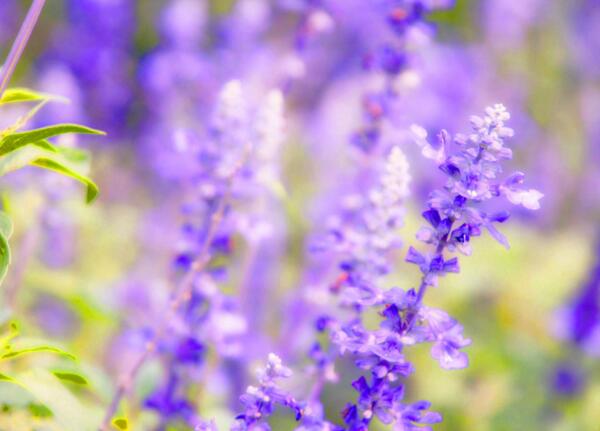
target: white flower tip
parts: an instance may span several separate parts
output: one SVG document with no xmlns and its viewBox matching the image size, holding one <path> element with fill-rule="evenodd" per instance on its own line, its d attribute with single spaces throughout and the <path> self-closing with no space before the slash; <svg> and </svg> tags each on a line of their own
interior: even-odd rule
<svg viewBox="0 0 600 431">
<path fill-rule="evenodd" d="M 268 360 L 269 362 L 278 363 L 276 362 L 281 363 L 281 360 L 279 356 L 274 353 L 269 353 L 268 356 Z"/>
<path fill-rule="evenodd" d="M 241 98 L 242 90 L 242 85 L 241 81 L 237 79 L 233 79 L 225 83 L 221 91 L 221 95 L 228 98 L 239 95 Z"/>
<path fill-rule="evenodd" d="M 309 19 L 309 26 L 315 31 L 319 33 L 331 31 L 334 27 L 335 24 L 332 18 L 328 13 L 324 11 L 319 9 L 310 14 Z"/>
<path fill-rule="evenodd" d="M 523 194 L 522 201 L 522 205 L 526 208 L 532 210 L 537 210 L 541 207 L 539 201 L 544 195 L 544 194 L 535 189 L 531 189 Z"/>
<path fill-rule="evenodd" d="M 427 132 L 424 128 L 419 125 L 415 124 L 413 124 L 409 127 L 411 132 L 417 140 L 417 144 L 422 145 L 424 140 L 426 140 L 427 136 Z"/>
<path fill-rule="evenodd" d="M 283 108 L 284 101 L 284 97 L 282 91 L 278 89 L 273 89 L 271 90 L 270 90 L 267 96 L 267 104 L 274 109 L 281 111 Z"/>
</svg>

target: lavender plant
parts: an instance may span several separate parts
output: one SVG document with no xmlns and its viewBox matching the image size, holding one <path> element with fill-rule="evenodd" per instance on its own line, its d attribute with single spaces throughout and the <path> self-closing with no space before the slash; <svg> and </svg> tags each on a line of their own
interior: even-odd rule
<svg viewBox="0 0 600 431">
<path fill-rule="evenodd" d="M 363 111 L 366 122 L 352 137 L 352 144 L 366 153 L 373 152 L 381 141 L 386 122 L 393 120 L 394 106 L 403 89 L 402 76 L 411 68 L 411 51 L 418 45 L 427 39 L 428 27 L 426 19 L 428 13 L 449 7 L 453 4 L 453 0 L 432 1 L 381 1 L 375 2 L 375 12 L 379 21 L 376 25 L 383 28 L 382 35 L 376 39 L 370 51 L 365 54 L 363 64 L 365 69 L 378 76 L 379 85 L 363 96 Z"/>
<path fill-rule="evenodd" d="M 120 143 L 101 150 L 96 172 L 108 192 L 99 206 L 84 212 L 47 173 L 13 175 L 6 183 L 19 205 L 15 212 L 1 200 L 0 233 L 0 280 L 10 260 L 8 242 L 14 218 L 23 256 L 3 284 L 6 309 L 16 313 L 27 335 L 43 334 L 44 339 L 19 338 L 10 322 L 0 341 L 0 429 L 91 429 L 356 431 L 501 428 L 512 414 L 503 398 L 525 418 L 535 402 L 514 396 L 517 378 L 506 357 L 539 330 L 537 316 L 518 316 L 524 292 L 513 287 L 510 266 L 518 263 L 529 300 L 546 273 L 525 268 L 550 262 L 559 229 L 568 232 L 572 249 L 579 245 L 573 214 L 590 224 L 595 170 L 592 160 L 584 160 L 584 134 L 576 112 L 581 108 L 594 129 L 595 60 L 582 48 L 593 46 L 594 7 L 533 0 L 519 9 L 518 2 L 490 0 L 454 4 L 451 0 L 270 0 L 198 1 L 67 0 L 53 13 L 18 71 L 46 92 L 66 95 L 75 102 L 65 106 L 61 97 L 17 87 L 4 91 L 44 2 L 36 0 L 0 75 L 0 109 L 20 117 L 0 133 L 0 175 L 34 165 L 83 182 L 90 202 L 99 191 L 88 175 L 89 159 L 65 134 L 101 134 L 97 130 L 63 122 L 95 122 Z M 527 248 L 527 238 L 508 256 L 488 259 L 495 251 L 481 250 L 471 261 L 492 260 L 487 271 L 461 271 L 462 290 L 451 297 L 452 306 L 483 302 L 498 313 L 476 328 L 477 309 L 453 318 L 447 296 L 431 297 L 446 278 L 460 272 L 459 256 L 470 256 L 484 233 L 509 248 L 499 226 L 509 220 L 508 203 L 522 207 L 513 215 L 535 223 L 542 193 L 524 186 L 524 173 L 503 172 L 512 156 L 510 116 L 501 104 L 472 119 L 466 134 L 442 132 L 430 143 L 425 130 L 452 129 L 476 106 L 501 98 L 508 102 L 521 138 L 517 163 L 547 191 L 542 232 Z M 584 355 L 597 354 L 597 277 L 593 270 L 589 281 L 554 321 L 562 322 L 566 341 L 551 377 L 552 404 L 597 386 L 578 367 Z M 461 370 L 476 362 L 469 370 L 442 378 L 470 388 L 449 401 L 445 383 L 430 385 L 426 352 L 445 370 Z M 12 33 L 21 1 L 6 0 L 0 4 L 0 44 Z M 423 223 L 413 244 L 401 230 L 415 207 L 422 208 Z M 45 243 L 30 242 L 19 216 L 24 212 Z M 560 66 L 573 73 L 564 87 L 555 87 Z M 426 160 L 413 159 L 407 140 L 415 140 Z M 15 403 L 17 386 L 29 393 L 26 404 Z M 506 327 L 515 333 L 504 342 L 496 342 Z M 44 183 L 21 194 L 21 184 Z M 560 427 L 550 414 L 543 425 Z M 250 369 L 266 359 L 254 378 Z M 522 360 L 540 368 L 533 355 Z M 444 175 L 436 188 L 434 172 Z M 500 290 L 487 280 L 505 282 Z M 490 366 L 502 363 L 500 376 Z M 80 352 L 81 364 L 68 351 Z"/>
<path fill-rule="evenodd" d="M 414 125 L 413 130 L 424 155 L 434 161 L 447 178 L 444 187 L 431 193 L 423 218 L 429 223 L 417 232 L 417 239 L 430 247 L 431 251 L 422 252 L 411 246 L 405 260 L 418 266 L 422 274 L 420 286 L 406 290 L 395 288 L 387 290 L 381 287 L 381 275 L 386 274 L 385 256 L 394 243 L 393 234 L 397 227 L 401 201 L 406 195 L 408 177 L 406 163 L 398 147 L 391 151 L 380 191 L 372 192 L 369 205 L 364 208 L 358 223 L 353 221 L 343 229 L 337 228 L 331 234 L 350 256 L 339 263 L 343 274 L 335 286 L 341 293 L 342 304 L 354 311 L 353 316 L 346 320 L 327 318 L 318 322 L 318 327 L 329 331 L 331 339 L 341 354 L 352 354 L 358 369 L 370 372 L 351 383 L 358 395 L 356 402 L 349 403 L 342 415 L 349 430 L 368 429 L 374 417 L 387 424 L 394 424 L 395 429 L 417 429 L 441 421 L 441 415 L 428 411 L 429 402 L 407 403 L 403 401 L 405 389 L 404 381 L 414 370 L 414 365 L 407 361 L 403 352 L 405 347 L 422 343 L 431 343 L 431 356 L 445 369 L 461 369 L 468 365 L 467 354 L 461 350 L 472 342 L 463 336 L 463 327 L 444 311 L 426 306 L 424 300 L 427 290 L 437 285 L 439 277 L 459 272 L 458 258 L 451 254 L 471 255 L 471 239 L 486 230 L 501 244 L 508 248 L 508 241 L 493 224 L 505 222 L 510 217 L 506 210 L 489 212 L 482 204 L 493 199 L 503 197 L 528 209 L 538 209 L 541 193 L 533 189 L 522 189 L 523 174 L 517 171 L 502 180 L 502 161 L 512 158 L 512 151 L 505 146 L 505 140 L 514 134 L 504 123 L 511 117 L 501 104 L 486 109 L 485 117 L 471 117 L 472 134 L 466 135 L 458 134 L 453 138 L 443 129 L 438 136 L 437 146 L 430 144 L 423 129 Z M 374 309 L 383 317 L 377 330 L 365 328 L 365 313 Z M 364 226 L 367 235 L 357 237 L 352 226 Z"/>
<path fill-rule="evenodd" d="M 265 191 L 269 194 L 282 189 L 278 181 L 276 158 L 282 139 L 282 96 L 277 90 L 268 94 L 264 108 L 256 111 L 249 106 L 240 82 L 233 80 L 222 88 L 207 135 L 192 150 L 198 163 L 198 171 L 192 176 L 193 196 L 183 207 L 186 220 L 182 228 L 183 240 L 174 260 L 174 265 L 179 271 L 179 278 L 168 309 L 154 329 L 146 350 L 131 369 L 127 371 L 108 411 L 103 426 L 107 427 L 117 409 L 121 399 L 129 389 L 139 370 L 156 349 L 165 359 L 165 380 L 145 401 L 145 406 L 159 413 L 163 426 L 180 419 L 194 427 L 200 423 L 192 403 L 184 396 L 192 382 L 201 380 L 202 373 L 190 380 L 189 376 L 203 365 L 207 352 L 214 349 L 223 361 L 233 361 L 242 355 L 242 349 L 248 348 L 243 338 L 247 329 L 247 319 L 241 315 L 239 301 L 223 292 L 222 284 L 227 281 L 227 268 L 213 263 L 217 258 L 226 259 L 233 255 L 235 236 L 245 237 L 250 245 L 260 240 L 271 231 L 270 214 L 264 212 L 261 204 Z"/>
</svg>

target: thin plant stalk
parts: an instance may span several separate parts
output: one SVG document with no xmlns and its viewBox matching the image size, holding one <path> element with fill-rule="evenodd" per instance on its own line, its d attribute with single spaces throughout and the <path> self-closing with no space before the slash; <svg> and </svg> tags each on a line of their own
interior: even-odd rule
<svg viewBox="0 0 600 431">
<path fill-rule="evenodd" d="M 6 60 L 0 72 L 0 98 L 1 98 L 8 85 L 17 64 L 25 48 L 34 29 L 43 8 L 46 0 L 33 0 L 29 10 L 13 44 Z"/>
</svg>

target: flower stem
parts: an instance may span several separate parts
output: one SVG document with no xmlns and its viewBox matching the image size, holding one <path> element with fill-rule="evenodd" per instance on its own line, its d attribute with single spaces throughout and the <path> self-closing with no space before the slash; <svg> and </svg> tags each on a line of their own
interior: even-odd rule
<svg viewBox="0 0 600 431">
<path fill-rule="evenodd" d="M 8 56 L 0 71 L 0 98 L 1 98 L 11 78 L 15 68 L 21 56 L 37 22 L 45 3 L 45 0 L 33 0 L 33 1 L 22 25 L 12 46 Z"/>
</svg>

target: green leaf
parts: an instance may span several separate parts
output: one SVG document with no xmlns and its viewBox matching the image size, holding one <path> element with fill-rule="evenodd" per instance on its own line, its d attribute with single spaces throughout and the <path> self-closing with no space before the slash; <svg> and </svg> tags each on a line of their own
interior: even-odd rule
<svg viewBox="0 0 600 431">
<path fill-rule="evenodd" d="M 4 234 L 3 228 L 0 232 L 0 286 L 7 273 L 11 260 L 11 255 L 7 237 Z"/>
<path fill-rule="evenodd" d="M 0 155 L 12 151 L 12 149 L 21 147 L 28 144 L 32 144 L 53 137 L 66 134 L 81 134 L 104 135 L 106 134 L 101 131 L 83 126 L 74 124 L 59 124 L 37 129 L 21 132 L 9 134 L 4 137 L 0 140 Z M 4 149 L 8 147 L 8 151 Z"/>
<path fill-rule="evenodd" d="M 125 431 L 129 430 L 128 421 L 126 418 L 115 418 L 112 422 L 113 425 L 120 430 Z"/>
<path fill-rule="evenodd" d="M 63 381 L 80 385 L 88 385 L 87 379 L 80 374 L 72 371 L 59 371 L 55 370 L 51 372 L 58 378 Z"/>
<path fill-rule="evenodd" d="M 53 96 L 41 93 L 36 92 L 25 88 L 11 88 L 6 90 L 0 99 L 0 105 L 12 103 L 17 103 L 37 101 L 48 100 L 54 97 Z"/>
<path fill-rule="evenodd" d="M 87 186 L 86 201 L 89 203 L 93 201 L 98 193 L 98 187 L 92 180 L 79 171 L 83 168 L 81 161 L 81 152 L 73 149 L 65 149 L 54 146 L 53 150 L 48 150 L 39 145 L 26 145 L 7 154 L 0 158 L 0 176 L 29 165 L 36 166 L 57 172 L 81 182 Z"/>
<path fill-rule="evenodd" d="M 9 216 L 5 212 L 1 211 L 0 212 L 0 235 L 4 236 L 7 240 L 8 239 L 12 236 L 13 230 L 13 224 Z"/>
<path fill-rule="evenodd" d="M 73 431 L 92 430 L 99 420 L 94 414 L 90 414 L 89 409 L 85 408 L 73 394 L 67 389 L 63 385 L 57 377 L 48 371 L 41 369 L 32 369 L 15 376 L 12 382 L 20 386 L 32 395 L 36 400 L 49 409 L 65 431 Z"/>
<path fill-rule="evenodd" d="M 51 152 L 59 152 L 59 149 L 48 141 L 46 140 L 35 141 L 37 142 L 17 141 L 12 141 L 1 147 L 0 148 L 0 157 L 19 149 L 27 145 L 32 145 Z"/>
<path fill-rule="evenodd" d="M 0 338 L 0 349 L 2 349 L 14 338 L 19 334 L 19 331 L 18 326 L 16 322 L 10 322 L 9 324 L 9 328 L 6 334 L 5 334 L 1 337 Z"/>
<path fill-rule="evenodd" d="M 0 373 L 0 381 L 14 382 L 14 379 L 11 377 L 5 374 Z"/>
<path fill-rule="evenodd" d="M 52 416 L 52 412 L 45 406 L 41 404 L 35 403 L 29 403 L 28 408 L 31 413 L 34 417 L 43 418 L 50 417 Z"/>
<path fill-rule="evenodd" d="M 61 162 L 51 158 L 40 158 L 32 163 L 32 165 L 57 172 L 61 174 L 72 178 L 86 185 L 87 189 L 86 194 L 86 202 L 90 203 L 94 201 L 99 192 L 98 186 L 87 176 L 80 174 L 61 163 Z"/>
<path fill-rule="evenodd" d="M 74 360 L 78 359 L 75 356 L 59 348 L 52 346 L 36 346 L 15 350 L 10 351 L 1 355 L 0 360 L 5 359 L 9 359 L 14 358 L 19 356 L 28 355 L 34 353 L 54 353 L 68 358 Z"/>
</svg>

